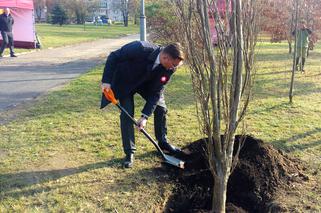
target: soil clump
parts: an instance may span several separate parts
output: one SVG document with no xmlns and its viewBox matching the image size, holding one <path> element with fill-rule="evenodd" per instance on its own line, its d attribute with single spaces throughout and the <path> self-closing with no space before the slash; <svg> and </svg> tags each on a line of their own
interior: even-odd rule
<svg viewBox="0 0 321 213">
<path fill-rule="evenodd" d="M 273 146 L 251 136 L 236 136 L 235 141 L 235 148 L 240 141 L 244 141 L 243 146 L 240 152 L 238 164 L 231 175 L 228 183 L 227 202 L 227 212 L 270 212 L 274 209 L 278 211 L 282 211 L 281 207 L 275 204 L 272 210 L 269 204 L 273 201 L 274 195 L 280 190 L 285 190 L 289 188 L 293 182 L 301 182 L 309 179 L 303 172 L 305 168 L 299 160 L 290 157 L 281 151 L 277 150 Z M 186 162 L 184 170 L 177 170 L 177 168 L 170 168 L 171 172 L 178 186 L 172 197 L 168 201 L 164 211 L 167 212 L 209 212 L 211 208 L 213 181 L 213 177 L 210 172 L 206 156 L 206 139 L 201 139 L 191 143 L 183 149 L 184 155 L 176 156 Z"/>
</svg>

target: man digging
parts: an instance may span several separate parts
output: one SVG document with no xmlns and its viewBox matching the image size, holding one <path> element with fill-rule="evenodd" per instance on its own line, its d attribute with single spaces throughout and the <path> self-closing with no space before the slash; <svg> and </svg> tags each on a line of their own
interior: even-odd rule
<svg viewBox="0 0 321 213">
<path fill-rule="evenodd" d="M 137 92 L 144 98 L 146 102 L 141 112 L 141 116 L 137 123 L 139 129 L 145 128 L 149 116 L 154 112 L 154 126 L 155 134 L 159 147 L 164 151 L 171 154 L 181 153 L 180 149 L 170 144 L 167 139 L 167 130 L 166 117 L 167 109 L 164 97 L 164 87 L 170 79 L 171 76 L 183 62 L 184 56 L 181 45 L 177 43 L 170 44 L 164 47 L 160 47 L 148 42 L 134 41 L 113 52 L 108 56 L 104 70 L 101 87 L 102 91 L 112 89 L 121 106 L 133 117 L 134 115 L 134 96 Z M 134 156 L 136 149 L 135 145 L 134 128 L 132 121 L 122 112 L 120 116 L 121 131 L 123 148 L 126 155 L 123 164 L 124 168 L 129 168 L 133 166 Z M 101 109 L 110 103 L 103 94 L 101 104 Z"/>
</svg>

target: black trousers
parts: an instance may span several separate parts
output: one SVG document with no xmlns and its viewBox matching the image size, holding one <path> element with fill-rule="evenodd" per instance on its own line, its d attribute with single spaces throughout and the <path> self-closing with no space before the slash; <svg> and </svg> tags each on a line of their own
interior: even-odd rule
<svg viewBox="0 0 321 213">
<path fill-rule="evenodd" d="M 14 33 L 10 32 L 1 31 L 2 40 L 2 44 L 0 50 L 0 55 L 2 55 L 4 51 L 4 50 L 9 43 L 10 55 L 12 55 L 14 54 L 14 45 L 13 34 Z"/>
<path fill-rule="evenodd" d="M 154 112 L 154 128 L 156 139 L 159 143 L 167 143 L 167 127 L 166 118 L 167 110 L 163 94 Z M 131 120 L 127 117 L 125 113 L 121 113 L 120 118 L 121 132 L 123 148 L 125 154 L 134 154 L 136 150 L 135 143 L 134 126 Z M 127 112 L 134 118 L 134 96 L 132 95 L 125 98 L 119 100 L 121 106 L 126 109 Z"/>
</svg>

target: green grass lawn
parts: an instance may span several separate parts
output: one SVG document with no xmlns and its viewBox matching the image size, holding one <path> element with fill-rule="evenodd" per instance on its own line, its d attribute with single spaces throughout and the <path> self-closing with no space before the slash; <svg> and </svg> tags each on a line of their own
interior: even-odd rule
<svg viewBox="0 0 321 213">
<path fill-rule="evenodd" d="M 47 24 L 36 24 L 36 30 L 40 38 L 42 45 L 43 43 L 43 48 L 55 47 L 69 45 L 82 42 L 105 38 L 115 38 L 120 36 L 124 36 L 130 34 L 139 34 L 139 26 L 131 24 L 127 27 L 125 27 L 122 25 L 116 25 L 106 26 L 108 25 L 96 26 L 91 24 L 81 25 L 62 25 L 62 26 Z"/>
<path fill-rule="evenodd" d="M 103 67 L 99 67 L 73 81 L 62 89 L 53 92 L 37 101 L 33 106 L 22 111 L 15 120 L 0 127 L 0 212 L 147 212 L 158 211 L 175 186 L 169 179 L 168 174 L 160 168 L 160 160 L 152 144 L 140 134 L 136 135 L 138 149 L 134 168 L 126 171 L 120 167 L 123 156 L 120 134 L 118 110 L 113 106 L 109 106 L 104 110 L 99 110 L 100 98 L 99 83 Z M 295 78 L 294 103 L 290 106 L 288 98 L 292 58 L 287 53 L 287 42 L 272 44 L 266 42 L 258 43 L 257 71 L 254 95 L 246 120 L 247 132 L 308 163 L 307 173 L 311 180 L 305 185 L 295 187 L 285 195 L 280 195 L 280 200 L 298 212 L 321 212 L 320 184 L 321 154 L 321 124 L 320 120 L 321 108 L 321 47 L 320 42 L 307 60 L 305 75 L 297 72 Z M 174 145 L 183 146 L 202 137 L 199 132 L 189 72 L 183 68 L 176 73 L 166 91 L 167 104 L 169 109 L 169 138 Z M 143 102 L 141 98 L 136 98 L 136 115 L 140 115 Z M 147 131 L 153 133 L 153 119 L 149 119 Z"/>
<path fill-rule="evenodd" d="M 96 26 L 92 24 L 80 25 L 66 25 L 58 26 L 60 25 L 42 24 L 36 24 L 36 31 L 41 42 L 41 44 L 44 49 L 70 45 L 82 42 L 90 41 L 98 39 L 109 38 L 115 38 L 126 35 L 131 34 L 139 34 L 139 26 L 131 24 L 127 27 L 118 24 L 109 26 L 105 25 L 101 26 Z M 16 52 L 18 53 L 32 51 L 27 49 L 22 49 L 16 48 Z M 7 48 L 4 54 L 9 54 L 9 50 Z"/>
</svg>

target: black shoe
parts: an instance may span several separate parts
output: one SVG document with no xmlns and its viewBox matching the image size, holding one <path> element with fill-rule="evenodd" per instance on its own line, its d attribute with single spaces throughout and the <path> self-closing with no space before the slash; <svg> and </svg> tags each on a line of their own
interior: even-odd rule
<svg viewBox="0 0 321 213">
<path fill-rule="evenodd" d="M 134 154 L 127 154 L 124 160 L 123 166 L 126 168 L 131 168 L 133 167 L 134 159 Z"/>
<path fill-rule="evenodd" d="M 159 146 L 163 151 L 173 155 L 176 154 L 178 154 L 182 152 L 181 149 L 178 148 L 168 143 L 159 143 Z"/>
<path fill-rule="evenodd" d="M 18 57 L 14 54 L 9 55 L 12 57 Z"/>
</svg>

